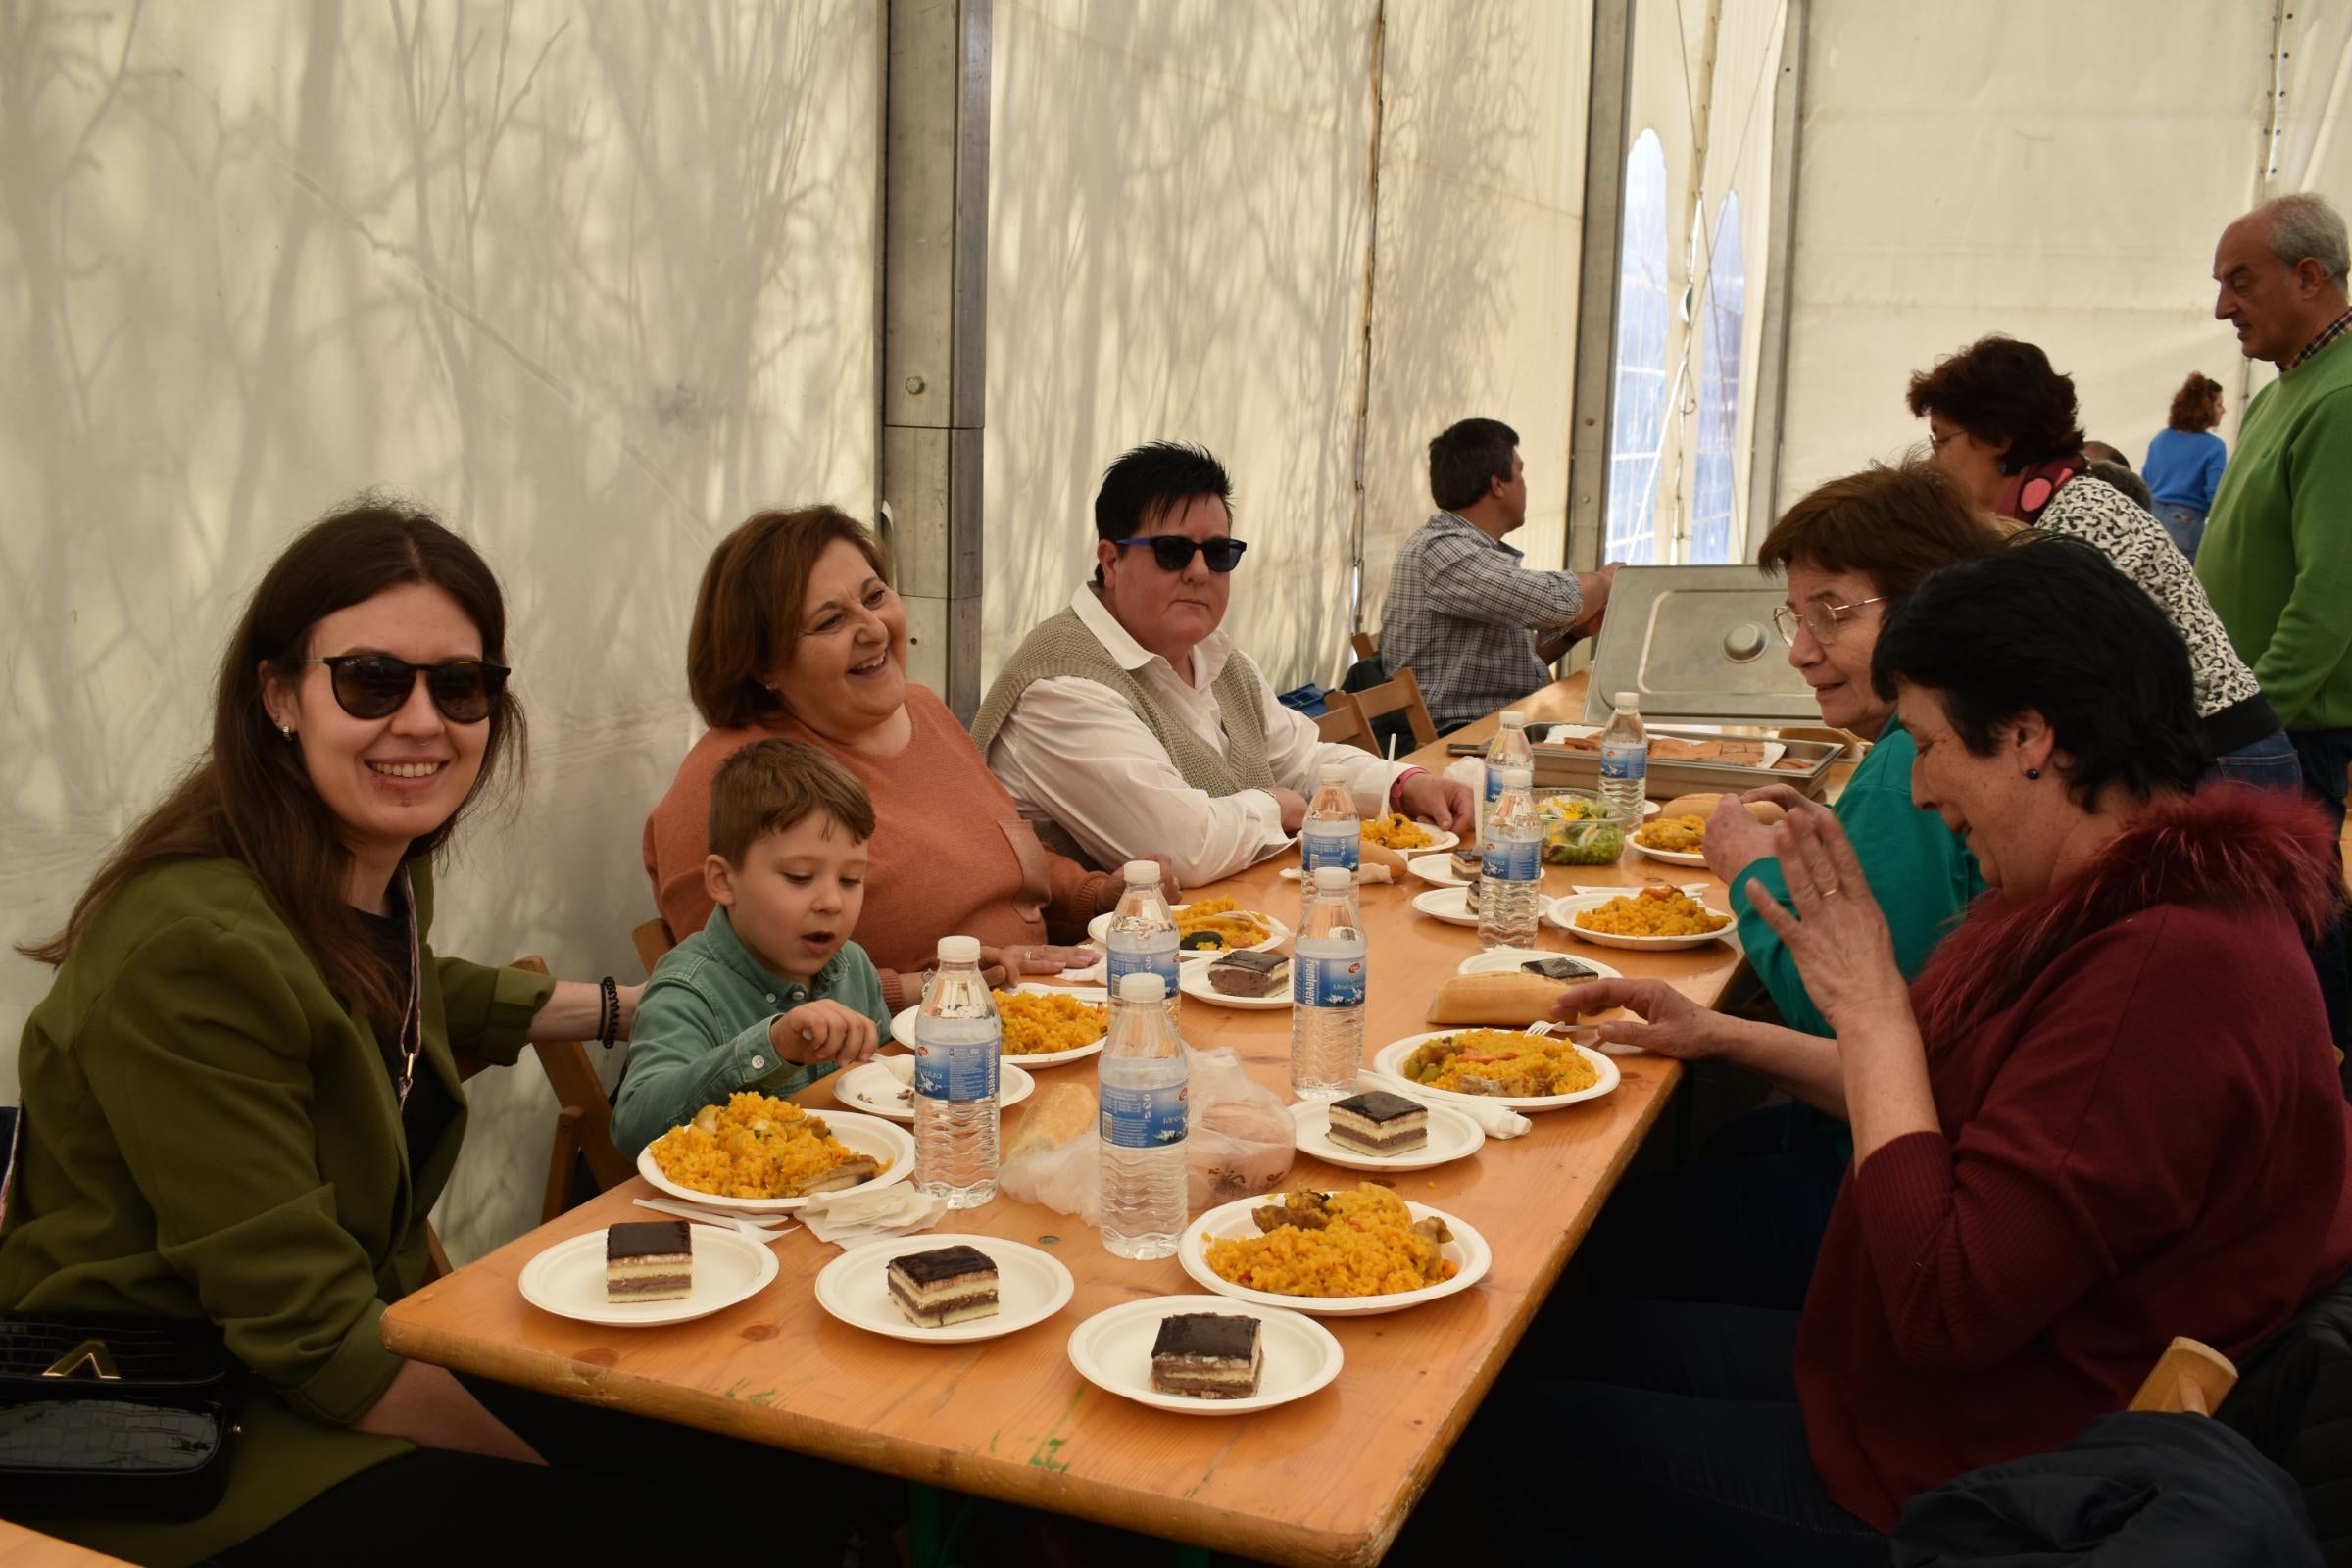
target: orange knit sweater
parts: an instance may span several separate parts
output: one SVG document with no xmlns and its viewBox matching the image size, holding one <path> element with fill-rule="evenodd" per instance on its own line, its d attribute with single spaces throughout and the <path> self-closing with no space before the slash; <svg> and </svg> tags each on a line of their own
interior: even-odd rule
<svg viewBox="0 0 2352 1568">
<path fill-rule="evenodd" d="M 647 819 L 641 851 L 658 906 L 676 939 L 702 928 L 712 906 L 704 882 L 710 781 L 722 762 L 743 746 L 771 737 L 807 741 L 828 752 L 861 780 L 877 816 L 863 907 L 854 935 L 881 971 L 885 997 L 895 1011 L 916 1001 L 917 986 L 900 982 L 900 973 L 929 967 L 943 935 L 972 935 L 986 945 L 1082 941 L 1107 877 L 1045 849 L 946 705 L 926 687 L 909 683 L 906 702 L 914 735 L 896 757 L 878 758 L 847 750 L 782 714 L 763 727 L 709 731 L 692 748 L 668 790 Z"/>
</svg>

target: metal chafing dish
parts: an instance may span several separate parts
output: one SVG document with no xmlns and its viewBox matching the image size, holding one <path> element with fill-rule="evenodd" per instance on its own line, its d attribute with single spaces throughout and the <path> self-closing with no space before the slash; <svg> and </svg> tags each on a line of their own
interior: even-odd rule
<svg viewBox="0 0 2352 1568">
<path fill-rule="evenodd" d="M 1647 770 L 1647 794 L 1662 801 L 1684 793 L 1743 790 L 1778 781 L 1816 797 L 1826 789 L 1828 768 L 1855 743 L 1841 731 L 1822 728 L 1810 688 L 1787 661 L 1787 646 L 1773 625 L 1772 612 L 1785 598 L 1785 585 L 1753 564 L 1620 568 L 1615 579 L 1588 685 L 1585 718 L 1589 725 L 1604 726 L 1612 714 L 1613 693 L 1635 690 L 1650 736 L 1699 743 L 1744 740 L 1773 742 L 1783 748 L 1778 766 L 1665 756 L 1654 745 Z M 1597 753 L 1548 743 L 1531 726 L 1538 788 L 1597 787 Z M 1456 753 L 1482 752 L 1483 746 L 1457 745 Z"/>
</svg>

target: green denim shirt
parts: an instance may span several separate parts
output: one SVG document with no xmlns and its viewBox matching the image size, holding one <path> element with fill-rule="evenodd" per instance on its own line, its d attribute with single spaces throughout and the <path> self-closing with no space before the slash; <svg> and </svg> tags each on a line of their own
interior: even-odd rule
<svg viewBox="0 0 2352 1568">
<path fill-rule="evenodd" d="M 186 1564 L 246 1540 L 355 1473 L 412 1450 L 407 1442 L 351 1431 L 402 1364 L 379 1339 L 384 1305 L 417 1288 L 429 1268 L 426 1218 L 456 1160 L 467 1118 L 453 1051 L 511 1065 L 555 981 L 420 952 L 421 1060 L 460 1106 L 420 1164 L 412 1170 L 396 1099 L 370 1024 L 337 996 L 250 869 L 229 858 L 173 862 L 139 875 L 108 898 L 28 1017 L 18 1055 L 24 1133 L 0 1246 L 0 1307 L 36 1313 L 100 1313 L 208 1320 L 223 1329 L 228 1349 L 257 1374 L 241 1412 L 225 1499 L 203 1518 L 174 1524 L 37 1518 L 37 1528 L 144 1564 Z M 429 865 L 419 858 L 410 868 L 420 940 L 429 932 L 434 899 Z"/>
<path fill-rule="evenodd" d="M 724 906 L 714 909 L 709 922 L 662 956 L 641 996 L 632 1025 L 629 1063 L 614 1105 L 611 1135 L 615 1148 L 631 1155 L 707 1105 L 720 1104 L 734 1092 L 753 1089 L 779 1097 L 801 1089 L 834 1070 L 831 1063 L 802 1065 L 781 1059 L 768 1035 L 772 1018 L 811 1001 L 832 1000 L 875 1021 L 884 1043 L 893 1037 L 878 971 L 858 944 L 848 942 L 808 983 L 779 977 L 761 966 L 736 936 Z"/>
</svg>

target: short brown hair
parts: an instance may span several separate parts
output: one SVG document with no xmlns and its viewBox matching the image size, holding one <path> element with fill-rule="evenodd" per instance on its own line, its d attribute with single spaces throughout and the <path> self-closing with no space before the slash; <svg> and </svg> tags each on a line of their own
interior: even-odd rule
<svg viewBox="0 0 2352 1568">
<path fill-rule="evenodd" d="M 2220 420 L 2223 390 L 2221 384 L 2199 372 L 2191 372 L 2175 395 L 2169 411 L 2168 427 L 2188 433 L 2212 430 Z"/>
<path fill-rule="evenodd" d="M 2071 378 L 2055 370 L 2044 351 L 2034 344 L 1995 334 L 1983 338 L 1909 378 L 1906 404 L 1916 418 L 1937 413 L 1984 444 L 2004 445 L 2003 471 L 2009 473 L 2081 451 L 2085 436 L 2078 421 L 2076 389 Z"/>
<path fill-rule="evenodd" d="M 1798 564 L 1829 572 L 1856 572 L 1870 579 L 1878 595 L 1894 600 L 1908 594 L 1934 571 L 1956 563 L 1977 559 L 1999 547 L 2002 536 L 1944 474 L 1920 461 L 1896 466 L 1878 466 L 1823 484 L 1793 504 L 1775 524 L 1759 546 L 1759 564 L 1780 573 Z"/>
<path fill-rule="evenodd" d="M 821 505 L 787 511 L 761 511 L 745 521 L 714 549 L 700 584 L 689 641 L 687 672 L 691 697 L 703 719 L 714 729 L 746 728 L 785 706 L 765 681 L 790 661 L 800 636 L 799 612 L 817 560 L 832 542 L 846 540 L 857 547 L 886 585 L 892 576 L 881 545 L 866 528 L 835 507 Z"/>
<path fill-rule="evenodd" d="M 751 846 L 766 834 L 784 831 L 817 811 L 830 815 L 861 843 L 874 835 L 876 815 L 863 786 L 842 763 L 815 745 L 774 738 L 740 748 L 722 763 L 712 778 L 708 828 L 710 851 L 740 867 Z"/>
</svg>

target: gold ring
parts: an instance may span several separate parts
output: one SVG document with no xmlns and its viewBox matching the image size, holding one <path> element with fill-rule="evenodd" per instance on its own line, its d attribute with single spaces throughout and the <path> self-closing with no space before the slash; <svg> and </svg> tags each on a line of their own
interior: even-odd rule
<svg viewBox="0 0 2352 1568">
<path fill-rule="evenodd" d="M 1834 898 L 1839 895 L 1841 890 L 1836 887 L 1832 887 L 1823 891 L 1819 896 L 1825 899 Z"/>
</svg>

